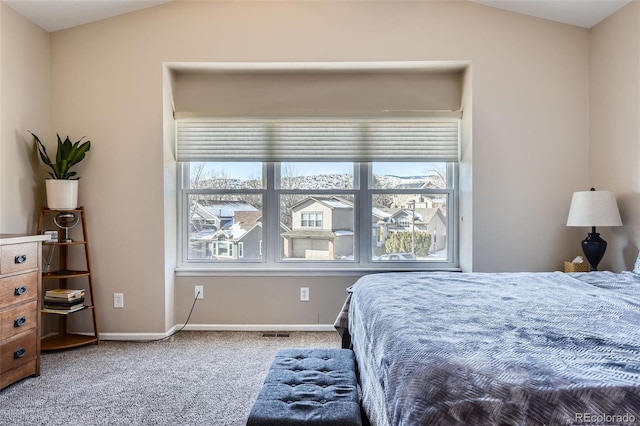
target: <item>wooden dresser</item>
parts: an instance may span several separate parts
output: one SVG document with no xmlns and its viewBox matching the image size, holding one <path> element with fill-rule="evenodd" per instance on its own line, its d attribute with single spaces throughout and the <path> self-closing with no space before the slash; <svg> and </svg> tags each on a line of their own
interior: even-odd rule
<svg viewBox="0 0 640 426">
<path fill-rule="evenodd" d="M 8 234 L 0 234 L 0 389 L 26 377 L 40 374 L 40 302 L 42 251 L 42 241 L 49 239 L 48 236 L 32 236 Z"/>
</svg>

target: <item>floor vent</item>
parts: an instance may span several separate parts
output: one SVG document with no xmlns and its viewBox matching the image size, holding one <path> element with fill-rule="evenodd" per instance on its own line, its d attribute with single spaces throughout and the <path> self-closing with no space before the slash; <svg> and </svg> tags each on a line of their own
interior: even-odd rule
<svg viewBox="0 0 640 426">
<path fill-rule="evenodd" d="M 285 332 L 268 332 L 262 334 L 262 337 L 290 337 L 290 334 Z"/>
</svg>

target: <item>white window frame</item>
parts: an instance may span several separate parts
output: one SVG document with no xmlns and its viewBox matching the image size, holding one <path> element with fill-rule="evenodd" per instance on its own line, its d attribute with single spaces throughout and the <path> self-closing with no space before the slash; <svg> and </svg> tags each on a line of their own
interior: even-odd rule
<svg viewBox="0 0 640 426">
<path fill-rule="evenodd" d="M 234 249 L 233 251 L 234 244 L 232 241 L 222 240 L 213 240 L 212 243 L 212 252 L 214 252 L 216 256 L 225 258 L 229 259 L 233 259 L 234 255 Z M 219 252 L 222 244 L 226 249 L 226 254 L 223 255 Z"/>
<path fill-rule="evenodd" d="M 279 163 L 263 162 L 263 178 L 266 188 L 258 190 L 194 190 L 188 188 L 189 174 L 189 162 L 179 163 L 179 206 L 178 217 L 179 225 L 178 264 L 176 271 L 179 275 L 202 274 L 211 275 L 226 274 L 253 275 L 271 272 L 281 274 L 306 274 L 313 273 L 324 274 L 331 272 L 339 275 L 355 273 L 383 271 L 444 270 L 459 270 L 458 257 L 458 164 L 453 162 L 447 163 L 447 179 L 448 187 L 444 189 L 370 189 L 369 184 L 372 171 L 372 162 L 354 162 L 354 189 L 292 190 L 277 189 L 279 176 Z M 405 194 L 442 195 L 447 196 L 447 261 L 373 261 L 372 248 L 373 229 L 371 225 L 372 198 L 376 194 Z M 263 208 L 263 234 L 260 243 L 261 260 L 240 258 L 236 260 L 188 260 L 188 198 L 191 193 L 262 193 L 264 197 Z M 280 259 L 281 248 L 279 196 L 284 193 L 299 193 L 321 195 L 354 195 L 354 253 L 353 260 L 330 260 L 324 261 Z"/>
<path fill-rule="evenodd" d="M 399 220 L 398 221 L 398 225 L 403 227 L 404 228 L 409 227 L 411 223 L 410 219 L 406 216 L 404 216 Z"/>
<path fill-rule="evenodd" d="M 308 212 L 301 212 L 301 225 L 300 223 L 301 228 L 313 228 L 317 229 L 323 227 L 323 212 Z M 315 217 L 312 221 L 311 216 Z M 305 216 L 308 218 L 305 220 Z M 313 222 L 313 225 L 310 224 Z M 318 221 L 318 217 L 320 218 Z"/>
</svg>

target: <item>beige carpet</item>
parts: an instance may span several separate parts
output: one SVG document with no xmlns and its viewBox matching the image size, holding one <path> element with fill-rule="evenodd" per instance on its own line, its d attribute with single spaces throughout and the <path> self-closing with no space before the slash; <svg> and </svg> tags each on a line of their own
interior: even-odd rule
<svg viewBox="0 0 640 426">
<path fill-rule="evenodd" d="M 265 337 L 259 332 L 181 332 L 167 341 L 147 343 L 103 341 L 99 346 L 94 345 L 63 351 L 42 353 L 42 376 L 23 380 L 0 391 L 0 425 L 36 425 L 244 425 L 276 351 L 285 347 L 340 347 L 340 338 L 336 332 L 291 332 L 289 337 Z"/>
</svg>

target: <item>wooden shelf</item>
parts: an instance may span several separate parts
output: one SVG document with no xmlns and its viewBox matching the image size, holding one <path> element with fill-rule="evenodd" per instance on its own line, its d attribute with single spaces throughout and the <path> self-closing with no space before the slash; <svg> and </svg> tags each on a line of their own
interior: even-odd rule
<svg viewBox="0 0 640 426">
<path fill-rule="evenodd" d="M 41 340 L 41 350 L 44 351 L 57 350 L 77 347 L 94 343 L 99 344 L 99 339 L 95 336 L 67 333 L 60 333 L 60 334 L 49 336 Z"/>
<path fill-rule="evenodd" d="M 42 308 L 41 312 L 42 314 L 59 315 L 71 315 L 78 312 L 81 312 L 88 309 L 94 309 L 94 306 L 90 306 L 86 305 L 83 308 L 75 310 L 71 312 L 65 312 L 63 309 L 59 312 L 53 312 L 44 310 L 47 308 Z"/>
<path fill-rule="evenodd" d="M 85 241 L 72 241 L 70 242 L 45 242 L 44 245 L 51 246 L 61 246 L 80 245 L 88 243 Z"/>
<path fill-rule="evenodd" d="M 55 271 L 43 273 L 43 279 L 54 279 L 73 278 L 89 276 L 91 272 L 87 271 L 67 270 L 65 271 Z"/>
<path fill-rule="evenodd" d="M 57 333 L 42 339 L 41 346 L 42 351 L 63 349 L 76 347 L 94 343 L 99 345 L 99 337 L 91 270 L 91 262 L 84 206 L 73 210 L 57 210 L 42 208 L 38 222 L 38 231 L 39 235 L 45 229 L 44 225 L 56 227 L 54 217 L 58 212 L 74 213 L 79 217 L 78 226 L 75 231 L 71 230 L 68 236 L 75 239 L 69 242 L 51 242 L 47 243 L 51 251 L 55 246 L 59 258 L 56 266 L 57 270 L 43 273 L 41 278 L 49 283 L 57 284 L 59 288 L 76 289 L 82 288 L 86 290 L 86 307 L 70 312 L 47 312 L 41 311 L 41 315 L 45 315 L 57 317 L 58 324 Z M 93 329 L 92 335 L 69 333 L 68 329 L 74 324 L 72 318 L 76 313 L 90 311 L 90 315 Z M 72 263 L 76 268 L 75 262 L 71 262 L 72 258 L 80 264 L 85 263 L 85 269 L 69 269 Z M 42 298 L 47 290 L 42 290 Z"/>
</svg>

